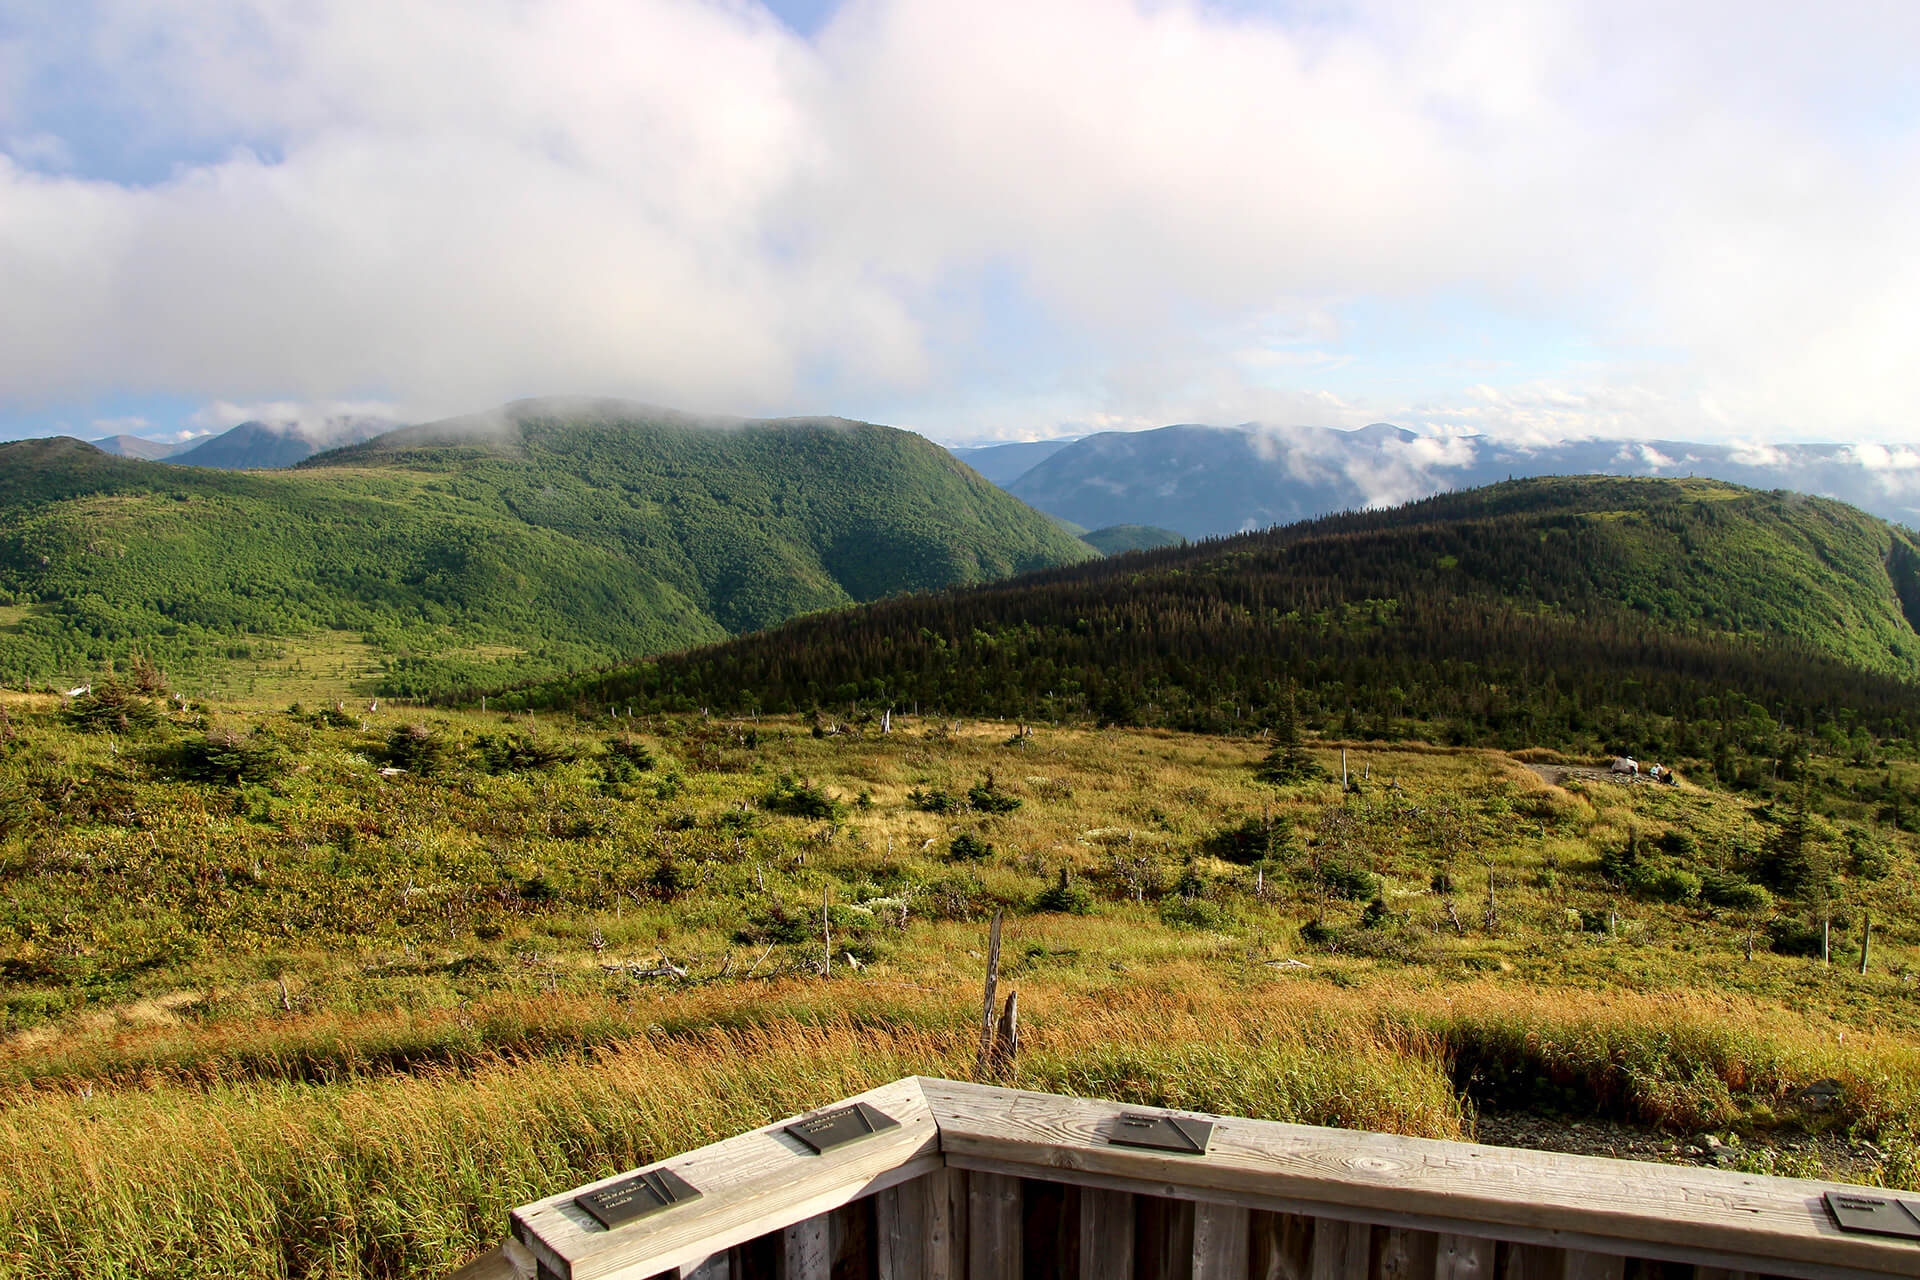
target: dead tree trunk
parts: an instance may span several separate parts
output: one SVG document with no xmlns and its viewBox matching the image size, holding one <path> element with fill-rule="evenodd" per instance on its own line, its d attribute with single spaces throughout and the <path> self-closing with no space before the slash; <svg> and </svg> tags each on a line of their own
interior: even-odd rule
<svg viewBox="0 0 1920 1280">
<path fill-rule="evenodd" d="M 1001 945 L 1003 910 L 996 910 L 991 923 L 983 993 L 983 1007 L 981 1041 L 976 1073 L 983 1079 L 989 1078 L 993 1060 L 998 968 Z"/>
</svg>

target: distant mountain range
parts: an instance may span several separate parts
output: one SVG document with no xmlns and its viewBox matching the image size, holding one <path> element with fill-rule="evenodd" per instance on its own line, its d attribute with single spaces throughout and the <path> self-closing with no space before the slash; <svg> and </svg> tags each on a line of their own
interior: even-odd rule
<svg viewBox="0 0 1920 1280">
<path fill-rule="evenodd" d="M 992 482 L 1005 488 L 1044 461 L 1074 443 L 1073 437 L 1050 440 L 952 448 L 954 455 Z"/>
<path fill-rule="evenodd" d="M 1145 431 L 1100 433 L 1072 441 L 1051 441 L 956 450 L 961 457 L 1029 504 L 1084 528 L 1136 523 L 1164 527 L 1191 538 L 1236 533 L 1343 511 L 1389 506 L 1437 493 L 1525 477 L 1602 474 L 1624 476 L 1713 478 L 1761 489 L 1781 488 L 1832 497 L 1896 522 L 1920 525 L 1920 452 L 1872 445 L 1815 444 L 1746 446 L 1678 441 L 1592 440 L 1529 447 L 1481 437 L 1433 437 L 1378 422 L 1355 430 L 1185 424 Z M 1026 470 L 999 480 L 1024 462 Z"/>
<path fill-rule="evenodd" d="M 243 472 L 121 459 L 71 438 L 0 444 L 0 684 L 81 676 L 137 651 L 182 674 L 293 647 L 324 631 L 381 665 L 385 692 L 422 694 L 559 672 L 724 638 L 801 613 L 1074 562 L 1094 555 L 1090 547 L 912 432 L 836 419 L 716 420 L 617 401 L 521 401 L 490 413 L 406 428 L 281 469 Z"/>
<path fill-rule="evenodd" d="M 257 420 L 245 421 L 221 433 L 174 444 L 123 434 L 89 441 L 101 451 L 114 456 L 225 470 L 277 469 L 289 467 L 327 449 L 354 444 L 395 428 L 398 424 L 390 420 L 358 416 L 332 418 L 312 429 L 293 422 L 270 423 Z"/>
<path fill-rule="evenodd" d="M 102 451 L 111 455 L 150 461 L 162 460 L 179 451 L 182 446 L 126 434 L 118 434 L 89 442 Z"/>
</svg>

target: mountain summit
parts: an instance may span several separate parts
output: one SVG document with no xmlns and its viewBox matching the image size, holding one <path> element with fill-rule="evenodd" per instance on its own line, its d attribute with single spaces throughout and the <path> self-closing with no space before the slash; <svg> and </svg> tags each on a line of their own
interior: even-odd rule
<svg viewBox="0 0 1920 1280">
<path fill-rule="evenodd" d="M 284 470 L 235 472 L 122 460 L 73 440 L 0 446 L 0 607 L 0 677 L 12 683 L 82 675 L 137 650 L 185 676 L 236 661 L 297 661 L 308 650 L 351 651 L 387 693 L 419 694 L 568 670 L 724 638 L 807 612 L 1074 562 L 1094 553 L 1054 521 L 998 490 L 921 436 L 881 426 L 832 420 L 715 421 L 617 402 L 538 401 L 389 433 Z"/>
</svg>

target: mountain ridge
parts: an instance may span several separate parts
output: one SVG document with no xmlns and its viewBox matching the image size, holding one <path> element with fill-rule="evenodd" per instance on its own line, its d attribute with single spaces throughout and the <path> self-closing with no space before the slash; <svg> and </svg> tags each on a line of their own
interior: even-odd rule
<svg viewBox="0 0 1920 1280">
<path fill-rule="evenodd" d="M 1809 444 L 1752 446 L 1664 440 L 1596 439 L 1528 447 L 1484 436 L 1426 436 L 1382 422 L 1351 430 L 1312 427 L 1280 428 L 1251 423 L 1227 427 L 1188 423 L 1149 430 L 1093 434 L 1053 451 L 1004 486 L 1027 503 L 1087 528 L 1135 522 L 1169 528 L 1193 539 L 1282 525 L 1344 510 L 1383 506 L 1514 478 L 1608 474 L 1667 479 L 1693 475 L 1764 489 L 1786 488 L 1832 497 L 1902 524 L 1920 524 L 1920 456 L 1875 445 Z"/>
<path fill-rule="evenodd" d="M 741 421 L 727 430 L 614 413 L 578 422 L 539 416 L 538 403 L 485 416 L 513 451 L 478 447 L 469 425 L 424 424 L 377 447 L 347 446 L 285 471 L 230 471 L 121 460 L 79 441 L 38 441 L 0 447 L 0 605 L 27 615 L 0 615 L 0 676 L 12 681 L 84 673 L 138 648 L 163 663 L 208 662 L 210 652 L 323 631 L 352 634 L 381 658 L 383 691 L 421 694 L 708 641 L 806 612 L 1090 557 L 1091 549 L 915 434 L 873 425 Z"/>
<path fill-rule="evenodd" d="M 1616 748 L 1607 726 L 1662 717 L 1683 729 L 1689 714 L 1808 724 L 1843 712 L 1904 733 L 1918 730 L 1920 551 L 1909 534 L 1844 504 L 1708 481 L 1581 477 L 1518 481 L 1264 531 L 1037 572 L 1018 579 L 795 620 L 769 632 L 682 654 L 532 686 L 509 696 L 534 707 L 611 698 L 667 710 L 690 698 L 717 708 L 786 711 L 850 700 L 938 708 L 947 713 L 1032 718 L 1082 717 L 1210 732 L 1243 728 L 1278 713 L 1294 687 L 1317 716 L 1344 717 L 1354 731 L 1411 732 L 1410 725 L 1444 726 L 1451 740 Z"/>
</svg>

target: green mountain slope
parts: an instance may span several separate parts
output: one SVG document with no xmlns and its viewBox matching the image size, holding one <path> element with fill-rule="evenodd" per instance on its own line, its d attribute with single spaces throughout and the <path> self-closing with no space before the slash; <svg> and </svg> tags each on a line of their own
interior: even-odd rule
<svg viewBox="0 0 1920 1280">
<path fill-rule="evenodd" d="M 1080 535 L 1082 540 L 1104 555 L 1114 555 L 1136 550 L 1145 550 L 1183 544 L 1186 540 L 1184 536 L 1171 530 L 1138 524 L 1120 524 L 1109 526 Z"/>
<path fill-rule="evenodd" d="M 484 417 L 406 429 L 283 472 L 221 473 L 116 459 L 72 440 L 0 445 L 0 681 L 76 677 L 136 650 L 182 673 L 288 652 L 321 631 L 358 636 L 388 693 L 421 693 L 535 676 L 721 638 L 793 616 L 895 593 L 987 579 L 1088 557 L 1086 546 L 911 432 L 836 421 L 749 422 L 720 427 L 624 405 L 527 402 Z"/>
<path fill-rule="evenodd" d="M 1092 715 L 1116 721 L 1215 729 L 1262 722 L 1297 685 L 1309 712 L 1357 731 L 1444 726 L 1471 738 L 1592 744 L 1625 723 L 1703 715 L 1803 722 L 1845 714 L 1920 729 L 1920 641 L 1913 624 L 1920 560 L 1910 534 L 1839 503 L 1710 482 L 1587 478 L 1517 481 L 1412 504 L 1035 574 L 1012 582 L 805 619 L 737 642 L 524 690 L 526 702 L 558 706 L 577 699 L 784 709 L 859 699 L 1010 716 Z"/>
</svg>

